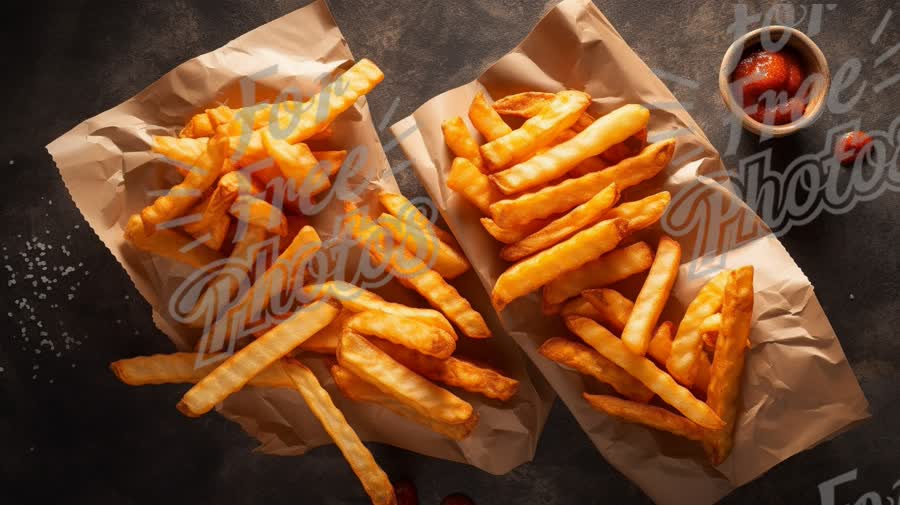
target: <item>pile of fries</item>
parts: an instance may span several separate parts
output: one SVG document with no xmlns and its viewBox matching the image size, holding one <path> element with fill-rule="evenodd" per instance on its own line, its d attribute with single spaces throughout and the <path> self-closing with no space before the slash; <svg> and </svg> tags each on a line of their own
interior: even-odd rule
<svg viewBox="0 0 900 505">
<path fill-rule="evenodd" d="M 469 121 L 485 142 L 479 145 L 460 116 L 442 123 L 445 141 L 455 157 L 446 183 L 486 216 L 480 219 L 485 230 L 503 245 L 499 257 L 513 263 L 494 283 L 491 300 L 499 311 L 516 299 L 540 290 L 545 314 L 559 314 L 573 335 L 549 339 L 538 349 L 544 357 L 611 386 L 619 396 L 583 394 L 592 407 L 629 422 L 639 423 L 702 442 L 713 464 L 720 464 L 731 450 L 740 381 L 750 328 L 753 301 L 752 266 L 718 274 L 703 287 L 678 325 L 660 319 L 678 274 L 682 250 L 677 242 L 663 235 L 654 249 L 633 235 L 661 220 L 671 198 L 665 191 L 635 201 L 619 202 L 623 191 L 654 177 L 670 163 L 676 146 L 673 139 L 646 145 L 649 110 L 639 105 L 625 105 L 597 119 L 587 112 L 592 97 L 580 91 L 568 90 L 556 93 L 526 92 L 503 97 L 490 105 L 482 92 L 476 95 L 468 111 Z M 609 286 L 647 271 L 642 288 L 633 301 Z M 648 404 L 656 397 L 675 410 Z"/>
<path fill-rule="evenodd" d="M 360 287 L 338 280 L 309 282 L 312 258 L 324 247 L 315 229 L 304 224 L 303 206 L 332 185 L 329 177 L 340 170 L 347 151 L 313 151 L 304 141 L 328 141 L 331 122 L 383 79 L 381 71 L 369 60 L 360 61 L 307 102 L 285 102 L 236 110 L 221 106 L 194 116 L 178 137 L 155 137 L 154 149 L 182 171 L 184 179 L 127 222 L 126 239 L 135 247 L 200 269 L 230 257 L 196 303 L 195 318 L 205 329 L 196 352 L 130 358 L 110 364 L 119 380 L 130 385 L 194 383 L 177 408 L 190 417 L 202 415 L 245 386 L 296 389 L 344 455 L 375 505 L 396 504 L 393 487 L 311 370 L 299 361 L 309 352 L 333 357 L 330 373 L 339 390 L 352 400 L 377 404 L 449 438 L 459 440 L 469 436 L 480 418 L 473 406 L 436 382 L 504 402 L 516 394 L 519 382 L 491 369 L 455 356 L 458 330 L 472 339 L 492 336 L 482 316 L 447 281 L 471 268 L 452 236 L 436 227 L 403 196 L 382 192 L 378 198 L 385 211 L 375 220 L 349 202 L 344 226 L 347 237 L 366 250 L 371 260 L 428 301 L 435 309 L 417 308 L 391 302 Z M 269 323 L 268 308 L 280 304 L 287 290 L 294 290 L 300 301 Z M 277 257 L 267 258 L 259 244 L 274 236 L 280 237 Z M 248 343 L 234 329 L 256 327 L 250 322 L 267 321 Z M 215 320 L 202 320 L 214 306 Z M 221 352 L 237 346 L 236 353 Z"/>
</svg>

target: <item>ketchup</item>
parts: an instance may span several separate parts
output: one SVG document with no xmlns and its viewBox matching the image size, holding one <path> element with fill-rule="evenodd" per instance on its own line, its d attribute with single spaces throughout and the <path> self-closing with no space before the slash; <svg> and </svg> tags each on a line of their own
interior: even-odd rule
<svg viewBox="0 0 900 505">
<path fill-rule="evenodd" d="M 861 131 L 851 131 L 843 136 L 838 142 L 835 147 L 835 157 L 843 164 L 848 165 L 853 163 L 859 156 L 864 154 L 868 145 L 872 142 L 872 137 Z"/>
<path fill-rule="evenodd" d="M 767 51 L 757 46 L 746 52 L 731 76 L 731 80 L 734 84 L 735 94 L 741 100 L 742 106 L 752 118 L 762 123 L 773 125 L 787 124 L 800 118 L 805 112 L 807 97 L 797 95 L 807 75 L 798 55 L 788 48 L 778 51 Z"/>
<path fill-rule="evenodd" d="M 419 502 L 416 487 L 410 481 L 401 481 L 394 484 L 394 490 L 397 501 L 397 505 L 419 505 Z"/>
</svg>

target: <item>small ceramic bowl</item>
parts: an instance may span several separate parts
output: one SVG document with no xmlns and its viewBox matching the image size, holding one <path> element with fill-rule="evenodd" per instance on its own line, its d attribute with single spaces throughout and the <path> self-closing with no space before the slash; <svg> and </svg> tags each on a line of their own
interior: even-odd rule
<svg viewBox="0 0 900 505">
<path fill-rule="evenodd" d="M 814 42 L 802 32 L 788 26 L 767 26 L 750 32 L 736 40 L 728 49 L 723 57 L 718 76 L 720 93 L 726 105 L 733 114 L 741 120 L 744 128 L 757 134 L 778 137 L 789 135 L 814 123 L 823 112 L 831 80 L 829 69 L 824 54 Z M 777 43 L 784 36 L 789 36 L 786 46 L 794 50 L 801 59 L 808 75 L 818 74 L 822 78 L 818 78 L 811 87 L 810 96 L 804 115 L 795 121 L 781 125 L 767 125 L 757 121 L 744 112 L 739 99 L 733 95 L 731 83 L 731 75 L 746 50 L 760 44 L 763 36 L 768 33 L 769 39 Z"/>
</svg>

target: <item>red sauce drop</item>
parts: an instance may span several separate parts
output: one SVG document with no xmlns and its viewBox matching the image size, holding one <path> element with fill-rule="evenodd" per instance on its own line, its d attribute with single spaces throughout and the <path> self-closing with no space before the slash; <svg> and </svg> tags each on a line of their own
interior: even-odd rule
<svg viewBox="0 0 900 505">
<path fill-rule="evenodd" d="M 441 505 L 475 505 L 474 501 L 470 498 L 465 495 L 459 493 L 455 493 L 446 497 L 441 501 Z"/>
<path fill-rule="evenodd" d="M 859 156 L 864 155 L 867 148 L 872 141 L 872 137 L 861 131 L 853 131 L 844 135 L 838 142 L 835 147 L 835 157 L 843 164 L 848 165 L 856 161 Z"/>
<path fill-rule="evenodd" d="M 735 92 L 745 110 L 754 119 L 767 125 L 781 125 L 796 121 L 805 113 L 806 97 L 795 96 L 807 76 L 798 56 L 788 49 L 776 52 L 756 48 L 748 51 L 738 64 L 731 77 Z"/>
</svg>

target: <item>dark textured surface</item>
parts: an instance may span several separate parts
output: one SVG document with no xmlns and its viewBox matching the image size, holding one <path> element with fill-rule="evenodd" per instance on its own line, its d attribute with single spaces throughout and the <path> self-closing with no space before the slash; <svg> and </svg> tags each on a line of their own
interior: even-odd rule
<svg viewBox="0 0 900 505">
<path fill-rule="evenodd" d="M 114 259 L 90 231 L 69 198 L 43 146 L 79 122 L 126 99 L 176 65 L 304 4 L 303 0 L 166 2 L 72 0 L 58 3 L 22 2 L 6 15 L 7 72 L 3 83 L 6 115 L 0 144 L 3 280 L 0 357 L 0 503 L 69 502 L 99 504 L 155 503 L 312 504 L 363 503 L 362 491 L 335 447 L 320 448 L 303 457 L 281 458 L 252 453 L 255 441 L 218 415 L 188 421 L 173 408 L 184 387 L 128 388 L 116 382 L 106 367 L 115 358 L 173 350 L 167 339 L 152 324 L 149 310 Z M 842 215 L 826 214 L 786 235 L 785 245 L 810 278 L 871 404 L 873 419 L 838 438 L 799 455 L 728 497 L 723 503 L 819 503 L 818 483 L 857 468 L 858 480 L 840 487 L 837 503 L 851 503 L 868 490 L 886 496 L 900 475 L 897 376 L 900 357 L 898 293 L 898 194 L 889 192 Z M 372 58 L 386 71 L 386 81 L 369 97 L 374 116 L 380 121 L 398 99 L 394 119 L 404 116 L 428 98 L 470 80 L 519 41 L 547 8 L 545 1 L 389 2 L 332 0 L 331 8 L 355 55 Z M 566 409 L 556 404 L 533 461 L 502 477 L 387 447 L 373 446 L 375 456 L 391 476 L 415 480 L 423 504 L 436 505 L 443 495 L 462 490 L 482 504 L 648 503 L 640 491 L 603 461 Z M 601 9 L 649 66 L 695 81 L 697 86 L 669 85 L 724 153 L 729 138 L 715 81 L 719 61 L 731 38 L 724 30 L 734 19 L 734 6 L 720 2 L 691 0 L 683 2 L 600 2 Z M 815 127 L 792 138 L 761 144 L 746 134 L 728 164 L 759 149 L 772 148 L 777 169 L 801 153 L 821 151 L 829 128 L 859 118 L 864 128 L 886 129 L 897 115 L 900 84 L 875 92 L 874 85 L 898 72 L 898 55 L 874 68 L 874 59 L 900 40 L 896 11 L 878 41 L 869 40 L 893 1 L 843 2 L 824 14 L 822 33 L 814 37 L 835 69 L 852 58 L 860 58 L 864 74 L 844 97 L 868 80 L 860 101 L 846 114 L 826 114 Z M 412 172 L 399 174 L 404 193 L 422 193 Z M 750 2 L 748 11 L 759 14 L 762 2 Z"/>
</svg>

